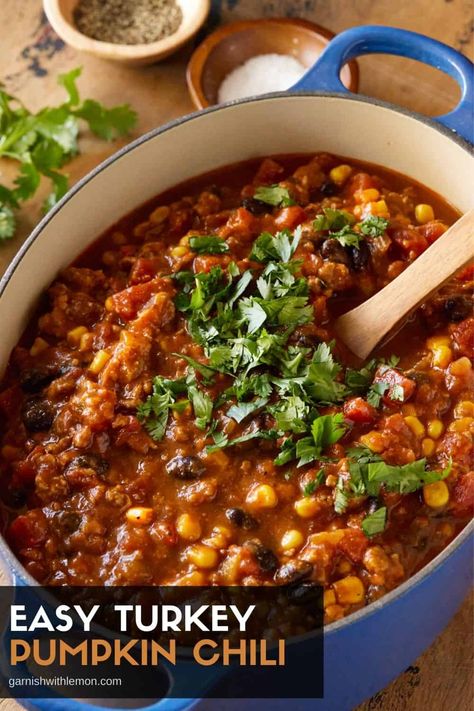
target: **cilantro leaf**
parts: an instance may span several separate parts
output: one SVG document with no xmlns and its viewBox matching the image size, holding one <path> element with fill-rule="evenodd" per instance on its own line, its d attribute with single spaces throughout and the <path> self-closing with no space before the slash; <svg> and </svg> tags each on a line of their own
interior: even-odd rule
<svg viewBox="0 0 474 711">
<path fill-rule="evenodd" d="M 361 525 L 363 533 L 369 538 L 382 532 L 385 528 L 387 516 L 387 508 L 384 505 L 364 518 Z"/>
<path fill-rule="evenodd" d="M 377 237 L 382 235 L 385 231 L 389 224 L 388 220 L 384 218 L 372 215 L 371 215 L 366 218 L 360 223 L 360 230 L 364 236 Z"/>
<path fill-rule="evenodd" d="M 165 434 L 169 416 L 169 412 L 176 400 L 176 395 L 186 391 L 186 384 L 184 380 L 172 381 L 166 379 L 158 376 L 153 379 L 153 392 L 137 409 L 137 416 L 139 421 L 144 425 L 146 430 L 154 440 L 160 441 Z"/>
<path fill-rule="evenodd" d="M 229 252 L 229 246 L 223 239 L 215 235 L 209 235 L 207 236 L 192 236 L 189 240 L 189 245 L 192 251 L 201 254 L 220 254 Z"/>
<path fill-rule="evenodd" d="M 328 236 L 335 239 L 343 246 L 352 246 L 358 248 L 361 240 L 364 238 L 360 233 L 356 232 L 348 225 L 347 225 L 340 230 L 336 232 L 330 232 Z"/>
<path fill-rule="evenodd" d="M 279 186 L 278 183 L 270 186 L 261 186 L 257 188 L 253 196 L 255 199 L 275 207 L 281 206 L 282 207 L 290 206 L 296 204 L 294 200 L 291 197 L 287 189 Z"/>
<path fill-rule="evenodd" d="M 331 404 L 339 401 L 343 398 L 347 391 L 346 386 L 336 379 L 341 370 L 341 366 L 335 361 L 331 351 L 330 345 L 321 342 L 315 351 L 310 365 L 308 371 L 306 387 L 307 392 L 318 402 Z"/>
<path fill-rule="evenodd" d="M 227 416 L 233 419 L 238 423 L 242 422 L 247 416 L 255 412 L 265 406 L 268 402 L 268 398 L 262 397 L 250 402 L 242 402 L 231 406 L 227 412 Z"/>
<path fill-rule="evenodd" d="M 68 97 L 66 102 L 54 107 L 46 107 L 34 114 L 16 99 L 0 88 L 0 157 L 4 156 L 19 162 L 19 170 L 12 190 L 0 184 L 0 239 L 8 239 L 14 235 L 15 223 L 11 208 L 15 208 L 35 194 L 40 184 L 41 175 L 47 177 L 52 182 L 52 191 L 43 204 L 44 208 L 49 209 L 64 195 L 68 188 L 67 176 L 57 171 L 78 152 L 77 140 L 79 129 L 79 118 L 83 118 L 97 135 L 109 139 L 128 132 L 136 122 L 136 114 L 127 105 L 108 109 L 95 101 L 87 100 L 81 104 L 76 82 L 81 72 L 80 67 L 58 77 L 58 82 L 66 90 Z"/>
<path fill-rule="evenodd" d="M 378 381 L 380 382 L 374 382 L 370 387 L 366 398 L 368 403 L 377 409 L 380 405 L 381 399 L 385 393 L 389 390 L 390 386 L 388 382 Z M 403 395 L 402 398 L 403 401 Z"/>
<path fill-rule="evenodd" d="M 323 213 L 316 216 L 315 220 L 313 222 L 314 228 L 318 231 L 341 230 L 345 227 L 353 225 L 355 221 L 355 219 L 352 214 L 344 210 L 340 210 L 329 208 L 323 208 Z"/>
<path fill-rule="evenodd" d="M 13 212 L 9 206 L 4 204 L 0 204 L 0 241 L 9 239 L 13 237 L 15 232 L 16 225 L 15 218 Z"/>
<path fill-rule="evenodd" d="M 325 474 L 324 469 L 320 469 L 313 480 L 309 482 L 304 486 L 303 491 L 303 495 L 306 497 L 311 496 L 316 490 L 324 482 Z"/>
<path fill-rule="evenodd" d="M 344 418 L 342 413 L 338 413 L 333 415 L 326 415 L 318 417 L 314 420 L 311 427 L 311 432 L 319 455 L 322 450 L 335 443 L 345 434 L 346 430 L 344 423 Z"/>
<path fill-rule="evenodd" d="M 289 262 L 296 250 L 301 238 L 301 229 L 297 228 L 292 235 L 289 230 L 284 230 L 276 233 L 276 235 L 266 232 L 261 233 L 254 243 L 249 258 L 253 260 L 265 263 L 274 260 L 279 260 L 285 263 Z"/>
<path fill-rule="evenodd" d="M 206 425 L 212 420 L 213 402 L 209 396 L 201 390 L 199 390 L 195 384 L 188 385 L 188 396 L 191 402 L 194 412 L 196 418 L 195 421 L 196 426 L 200 429 L 205 429 Z"/>
</svg>

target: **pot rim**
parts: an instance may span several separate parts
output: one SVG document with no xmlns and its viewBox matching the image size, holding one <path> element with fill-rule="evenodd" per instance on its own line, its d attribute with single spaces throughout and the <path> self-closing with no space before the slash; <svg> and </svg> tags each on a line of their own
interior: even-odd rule
<svg viewBox="0 0 474 711">
<path fill-rule="evenodd" d="M 413 111 L 387 102 L 362 95 L 345 94 L 341 92 L 306 91 L 297 93 L 285 92 L 278 92 L 236 100 L 220 105 L 214 105 L 172 120 L 144 134 L 120 149 L 106 159 L 80 179 L 37 225 L 15 255 L 0 281 L 0 299 L 25 255 L 55 215 L 86 185 L 105 169 L 141 145 L 178 126 L 205 115 L 230 109 L 238 105 L 262 101 L 292 98 L 307 97 L 334 98 L 368 104 L 389 110 L 417 120 L 447 137 L 472 156 L 473 152 L 471 145 L 453 131 L 436 122 L 434 118 L 426 117 Z M 454 538 L 452 542 L 427 564 L 402 584 L 379 599 L 344 618 L 329 624 L 324 629 L 325 637 L 369 617 L 407 593 L 409 589 L 418 585 L 433 572 L 443 565 L 446 559 L 465 542 L 474 531 L 474 519 Z M 38 585 L 37 581 L 26 571 L 9 546 L 4 537 L 0 535 L 0 553 L 9 566 L 15 584 L 17 575 L 29 585 Z"/>
</svg>

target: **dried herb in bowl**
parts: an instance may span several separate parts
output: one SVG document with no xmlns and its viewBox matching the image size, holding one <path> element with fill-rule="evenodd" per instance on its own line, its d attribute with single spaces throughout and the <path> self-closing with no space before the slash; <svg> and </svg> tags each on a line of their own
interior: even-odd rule
<svg viewBox="0 0 474 711">
<path fill-rule="evenodd" d="M 74 21 L 78 30 L 85 35 L 97 40 L 117 44 L 147 44 L 158 41 L 175 33 L 182 22 L 182 12 L 175 0 L 80 0 L 74 12 Z"/>
</svg>

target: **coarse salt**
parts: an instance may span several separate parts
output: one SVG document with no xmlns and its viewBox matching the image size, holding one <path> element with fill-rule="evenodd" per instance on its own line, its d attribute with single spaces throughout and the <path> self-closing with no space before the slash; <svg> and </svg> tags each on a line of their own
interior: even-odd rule
<svg viewBox="0 0 474 711">
<path fill-rule="evenodd" d="M 219 104 L 225 102 L 250 96 L 288 89 L 300 79 L 307 69 L 294 57 L 287 55 L 274 54 L 265 54 L 253 57 L 232 71 L 224 80 L 219 88 L 218 97 Z"/>
</svg>

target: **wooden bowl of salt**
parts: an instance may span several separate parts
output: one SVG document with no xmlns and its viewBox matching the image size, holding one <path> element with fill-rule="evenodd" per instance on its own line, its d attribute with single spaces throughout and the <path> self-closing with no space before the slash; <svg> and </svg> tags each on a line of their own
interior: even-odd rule
<svg viewBox="0 0 474 711">
<path fill-rule="evenodd" d="M 335 35 L 329 30 L 309 21 L 293 18 L 270 18 L 231 23 L 223 26 L 208 36 L 193 53 L 187 68 L 187 83 L 193 101 L 199 109 L 215 104 L 255 95 L 289 89 L 314 64 L 329 42 Z M 342 68 L 341 79 L 349 91 L 358 91 L 358 66 L 353 60 Z"/>
</svg>

